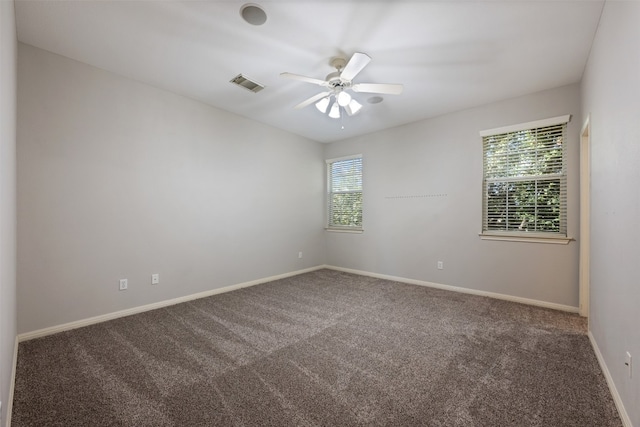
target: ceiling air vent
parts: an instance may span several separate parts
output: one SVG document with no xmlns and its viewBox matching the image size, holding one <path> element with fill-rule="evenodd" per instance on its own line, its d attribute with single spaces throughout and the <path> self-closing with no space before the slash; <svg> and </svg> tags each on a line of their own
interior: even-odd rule
<svg viewBox="0 0 640 427">
<path fill-rule="evenodd" d="M 231 82 L 252 92 L 256 93 L 260 91 L 266 87 L 250 79 L 242 74 L 239 74 L 230 81 Z"/>
</svg>

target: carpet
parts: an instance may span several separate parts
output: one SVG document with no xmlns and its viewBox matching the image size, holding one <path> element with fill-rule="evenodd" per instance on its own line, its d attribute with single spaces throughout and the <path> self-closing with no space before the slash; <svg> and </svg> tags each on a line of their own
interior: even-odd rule
<svg viewBox="0 0 640 427">
<path fill-rule="evenodd" d="M 12 421 L 13 426 L 557 426 L 622 426 L 621 421 L 586 333 L 586 320 L 575 314 L 323 269 L 305 274 L 19 343 Z"/>
</svg>

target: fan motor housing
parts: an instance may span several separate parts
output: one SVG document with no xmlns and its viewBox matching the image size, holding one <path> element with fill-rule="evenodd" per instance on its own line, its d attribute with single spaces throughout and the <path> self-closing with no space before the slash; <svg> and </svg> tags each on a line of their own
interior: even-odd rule
<svg viewBox="0 0 640 427">
<path fill-rule="evenodd" d="M 340 71 L 336 71 L 327 75 L 325 80 L 328 82 L 329 87 L 334 88 L 342 86 L 344 86 L 344 83 L 340 77 Z"/>
<path fill-rule="evenodd" d="M 342 90 L 347 88 L 350 86 L 350 82 L 340 78 L 341 70 L 346 66 L 347 62 L 346 58 L 338 57 L 331 58 L 330 65 L 338 70 L 327 75 L 325 80 L 328 82 L 329 87 L 338 90 Z"/>
</svg>

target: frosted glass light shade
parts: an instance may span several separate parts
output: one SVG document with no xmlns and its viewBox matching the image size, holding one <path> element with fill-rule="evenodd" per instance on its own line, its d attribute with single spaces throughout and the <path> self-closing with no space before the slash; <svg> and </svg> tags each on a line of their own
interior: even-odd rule
<svg viewBox="0 0 640 427">
<path fill-rule="evenodd" d="M 336 101 L 332 106 L 330 111 L 329 113 L 329 117 L 336 119 L 340 118 L 340 106 Z"/>
<path fill-rule="evenodd" d="M 345 109 L 349 115 L 353 115 L 357 113 L 361 110 L 362 106 L 360 103 L 353 99 L 352 98 L 350 102 L 349 103 L 345 108 Z"/>
<path fill-rule="evenodd" d="M 315 104 L 316 108 L 323 114 L 327 112 L 327 109 L 330 101 L 329 97 L 327 97 L 322 99 Z"/>
<path fill-rule="evenodd" d="M 350 95 L 342 90 L 337 96 L 337 101 L 340 106 L 345 107 L 349 104 L 352 99 Z"/>
</svg>

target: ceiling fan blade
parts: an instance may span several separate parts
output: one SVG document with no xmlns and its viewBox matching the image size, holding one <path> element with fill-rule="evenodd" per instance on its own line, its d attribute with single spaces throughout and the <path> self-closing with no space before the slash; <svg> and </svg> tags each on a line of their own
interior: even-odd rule
<svg viewBox="0 0 640 427">
<path fill-rule="evenodd" d="M 323 80 L 318 79 L 300 75 L 286 72 L 284 72 L 279 75 L 282 77 L 302 81 L 314 84 L 321 86 L 327 86 L 327 82 Z"/>
<path fill-rule="evenodd" d="M 329 92 L 323 92 L 313 96 L 295 106 L 294 108 L 297 109 L 301 109 L 316 102 L 325 97 L 331 95 L 332 92 L 328 91 Z"/>
<path fill-rule="evenodd" d="M 340 76 L 342 80 L 348 81 L 352 81 L 358 73 L 360 73 L 371 60 L 371 59 L 366 53 L 355 52 L 349 61 L 341 72 Z"/>
<path fill-rule="evenodd" d="M 351 86 L 351 89 L 355 92 L 369 93 L 390 94 L 401 94 L 403 90 L 403 85 L 399 84 L 389 84 L 367 83 L 359 83 Z"/>
</svg>

